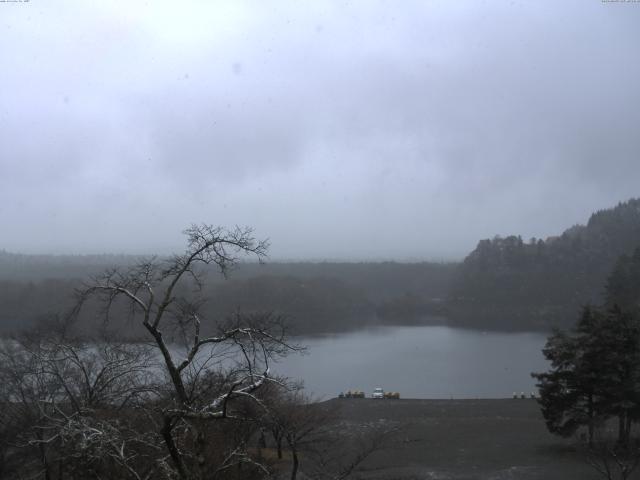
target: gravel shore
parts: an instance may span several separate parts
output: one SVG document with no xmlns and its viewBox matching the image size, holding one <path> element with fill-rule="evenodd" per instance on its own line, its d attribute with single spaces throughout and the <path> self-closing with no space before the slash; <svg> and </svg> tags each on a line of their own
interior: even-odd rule
<svg viewBox="0 0 640 480">
<path fill-rule="evenodd" d="M 459 400 L 415 400 L 333 399 L 329 403 L 339 405 L 341 423 L 344 428 L 364 429 L 383 424 L 398 428 L 399 432 L 395 441 L 387 448 L 374 454 L 363 466 L 360 478 L 372 479 L 487 480 L 520 479 L 528 480 L 539 479 L 553 480 L 584 479 L 596 479 L 600 476 L 588 465 L 572 439 L 564 440 L 548 433 L 537 402 L 531 399 Z"/>
</svg>

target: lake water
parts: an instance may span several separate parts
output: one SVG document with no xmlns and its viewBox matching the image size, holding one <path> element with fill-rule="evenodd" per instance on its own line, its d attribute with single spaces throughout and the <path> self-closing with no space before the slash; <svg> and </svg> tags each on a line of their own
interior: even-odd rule
<svg viewBox="0 0 640 480">
<path fill-rule="evenodd" d="M 308 354 L 290 356 L 276 364 L 273 369 L 276 373 L 303 380 L 307 391 L 320 398 L 334 398 L 339 392 L 356 389 L 365 391 L 368 396 L 377 385 L 388 391 L 397 391 L 405 398 L 496 398 L 511 397 L 513 392 L 530 392 L 535 390 L 535 380 L 529 376 L 532 371 L 540 372 L 547 369 L 548 365 L 541 352 L 547 336 L 537 333 L 508 333 L 486 332 L 437 326 L 389 327 L 337 335 L 296 339 L 308 348 Z"/>
</svg>

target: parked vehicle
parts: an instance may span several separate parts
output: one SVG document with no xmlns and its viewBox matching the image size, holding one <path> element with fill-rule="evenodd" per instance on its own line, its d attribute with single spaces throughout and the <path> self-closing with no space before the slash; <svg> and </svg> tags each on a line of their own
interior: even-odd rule
<svg viewBox="0 0 640 480">
<path fill-rule="evenodd" d="M 380 387 L 376 387 L 372 393 L 370 398 L 379 399 L 399 399 L 400 397 L 399 392 L 386 392 Z M 346 392 L 341 392 L 338 394 L 338 398 L 365 398 L 365 392 L 358 390 L 350 390 Z"/>
<path fill-rule="evenodd" d="M 340 392 L 339 398 L 365 398 L 365 395 L 363 391 L 355 390 L 350 390 L 345 393 Z"/>
</svg>

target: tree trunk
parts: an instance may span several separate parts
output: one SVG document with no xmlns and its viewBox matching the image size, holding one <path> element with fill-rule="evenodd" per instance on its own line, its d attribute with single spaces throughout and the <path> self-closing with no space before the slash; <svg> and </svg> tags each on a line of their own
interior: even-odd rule
<svg viewBox="0 0 640 480">
<path fill-rule="evenodd" d="M 283 456 L 282 451 L 282 437 L 280 436 L 278 437 L 276 437 L 277 451 L 277 456 L 279 460 L 282 460 Z"/>
<path fill-rule="evenodd" d="M 42 443 L 40 443 L 39 446 L 41 457 L 41 461 L 44 468 L 44 479 L 47 480 L 51 480 L 50 468 L 48 462 L 45 445 Z M 42 435 L 39 435 L 39 437 L 42 441 Z"/>
<path fill-rule="evenodd" d="M 618 416 L 618 443 L 619 445 L 623 445 L 624 441 L 624 427 L 625 423 L 624 419 L 624 415 L 625 414 L 621 413 Z"/>
<path fill-rule="evenodd" d="M 195 443 L 196 457 L 198 465 L 199 473 L 199 478 L 206 478 L 207 471 L 206 458 L 205 459 L 206 451 L 206 441 L 204 433 L 197 428 L 195 438 Z"/>
<path fill-rule="evenodd" d="M 626 448 L 629 444 L 631 420 L 628 411 L 624 410 L 618 416 L 619 423 L 618 430 L 618 444 L 622 447 Z"/>
<path fill-rule="evenodd" d="M 263 451 L 266 447 L 266 440 L 265 435 L 263 430 L 261 428 L 260 433 L 258 440 L 258 457 L 260 461 L 261 463 L 263 459 Z"/>
<path fill-rule="evenodd" d="M 299 466 L 299 462 L 296 449 L 293 445 L 291 448 L 292 458 L 292 463 L 291 480 L 296 480 L 298 468 Z"/>
<path fill-rule="evenodd" d="M 593 402 L 593 396 L 589 394 L 588 401 L 588 413 L 589 417 L 588 428 L 588 444 L 589 448 L 593 447 L 594 432 L 595 428 L 594 422 L 595 422 Z"/>
<path fill-rule="evenodd" d="M 173 439 L 172 435 L 173 423 L 171 417 L 164 417 L 164 424 L 161 433 L 173 462 L 177 470 L 179 475 L 182 480 L 188 480 L 188 476 L 186 471 L 179 451 Z"/>
</svg>

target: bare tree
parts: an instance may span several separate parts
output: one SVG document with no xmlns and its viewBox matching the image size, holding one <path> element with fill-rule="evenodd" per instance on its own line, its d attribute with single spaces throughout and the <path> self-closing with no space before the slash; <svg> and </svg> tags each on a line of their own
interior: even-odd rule
<svg viewBox="0 0 640 480">
<path fill-rule="evenodd" d="M 221 323 L 204 325 L 199 308 L 205 300 L 202 295 L 207 265 L 213 265 L 225 276 L 243 255 L 254 255 L 260 262 L 265 258 L 267 241 L 257 241 L 249 228 L 224 229 L 205 225 L 194 225 L 186 230 L 187 248 L 183 254 L 166 259 L 144 260 L 124 270 L 109 270 L 78 291 L 79 307 L 94 297 L 103 302 L 106 322 L 113 306 L 119 301 L 128 306 L 132 318 L 144 328 L 161 358 L 162 370 L 167 378 L 167 389 L 158 389 L 157 410 L 161 418 L 159 428 L 174 474 L 181 479 L 198 479 L 219 467 L 211 464 L 214 458 L 224 466 L 234 462 L 246 462 L 248 458 L 241 445 L 222 445 L 216 455 L 211 455 L 211 443 L 203 438 L 212 431 L 206 424 L 212 420 L 243 421 L 242 417 L 234 407 L 238 402 L 249 399 L 259 405 L 263 404 L 255 392 L 271 380 L 270 363 L 274 357 L 283 355 L 298 348 L 288 343 L 282 318 L 270 314 L 245 316 L 237 314 Z"/>
<path fill-rule="evenodd" d="M 295 480 L 299 471 L 302 451 L 310 444 L 316 442 L 324 436 L 326 432 L 325 428 L 329 422 L 335 421 L 335 411 L 326 405 L 315 402 L 304 392 L 301 385 L 292 385 L 289 389 L 275 391 L 266 399 L 268 412 L 265 416 L 264 424 L 271 433 L 276 444 L 279 459 L 282 459 L 282 442 L 285 442 L 291 456 L 291 479 Z"/>
<path fill-rule="evenodd" d="M 126 419 L 125 409 L 131 409 L 149 389 L 153 381 L 150 375 L 153 359 L 150 349 L 140 344 L 124 344 L 102 337 L 80 337 L 74 332 L 69 322 L 48 322 L 46 326 L 3 342 L 0 351 L 0 390 L 3 400 L 3 439 L 14 465 L 11 474 L 14 478 L 42 477 L 46 479 L 61 478 L 86 478 L 87 471 L 95 472 L 104 468 L 108 459 L 119 460 L 119 465 L 131 474 L 122 477 L 139 478 L 132 474 L 141 463 L 138 454 L 129 453 L 130 439 L 145 437 L 144 429 L 136 432 L 121 421 Z M 102 448 L 98 454 L 93 446 L 98 441 L 113 448 Z M 108 468 L 112 473 L 120 470 Z"/>
<path fill-rule="evenodd" d="M 354 425 L 347 426 L 339 423 L 324 427 L 325 433 L 310 444 L 307 450 L 308 466 L 305 470 L 307 477 L 314 480 L 344 480 L 355 476 L 367 460 L 377 452 L 387 449 L 395 442 L 396 435 L 401 428 L 387 425 L 372 425 L 365 429 L 359 428 Z"/>
<path fill-rule="evenodd" d="M 335 402 L 318 402 L 305 393 L 302 384 L 288 382 L 282 378 L 284 388 L 274 389 L 268 388 L 263 397 L 263 401 L 267 408 L 261 420 L 261 428 L 270 433 L 277 450 L 277 457 L 281 462 L 284 458 L 283 451 L 287 453 L 286 457 L 290 459 L 289 477 L 294 480 L 301 474 L 306 478 L 321 480 L 343 480 L 354 476 L 365 461 L 372 455 L 381 450 L 388 448 L 394 440 L 399 427 L 386 424 L 354 424 L 341 421 L 340 404 Z"/>
</svg>

